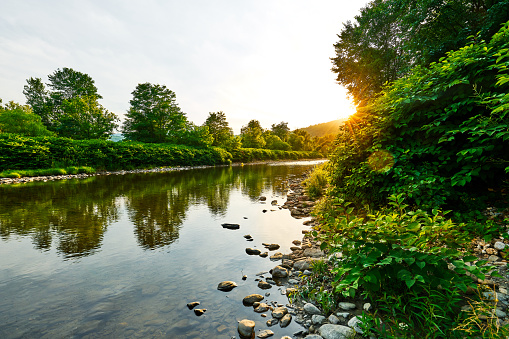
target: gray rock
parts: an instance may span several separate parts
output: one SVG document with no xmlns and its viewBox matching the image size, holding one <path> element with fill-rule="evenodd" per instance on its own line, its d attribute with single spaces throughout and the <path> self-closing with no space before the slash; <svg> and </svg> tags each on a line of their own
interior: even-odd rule
<svg viewBox="0 0 509 339">
<path fill-rule="evenodd" d="M 360 326 L 362 324 L 362 320 L 357 316 L 353 316 L 348 322 L 348 326 L 354 329 L 357 333 L 362 334 L 363 334 L 363 331 Z"/>
<path fill-rule="evenodd" d="M 497 308 L 496 310 L 495 308 L 495 315 L 499 318 L 503 318 L 507 317 L 507 314 L 503 311 Z"/>
<path fill-rule="evenodd" d="M 292 316 L 289 314 L 285 314 L 281 320 L 280 321 L 280 325 L 282 328 L 287 327 L 290 323 L 292 319 Z"/>
<path fill-rule="evenodd" d="M 270 330 L 264 330 L 259 333 L 258 333 L 257 337 L 262 339 L 270 337 L 274 335 L 274 332 Z"/>
<path fill-rule="evenodd" d="M 349 339 L 354 338 L 356 333 L 355 330 L 347 326 L 330 324 L 324 324 L 319 329 L 319 334 L 325 339 Z"/>
<path fill-rule="evenodd" d="M 270 260 L 277 261 L 277 260 L 281 260 L 283 258 L 283 254 L 279 252 L 276 252 L 276 253 L 271 256 L 270 255 Z"/>
<path fill-rule="evenodd" d="M 354 310 L 356 307 L 356 305 L 352 303 L 346 302 L 340 302 L 339 304 L 338 302 L 338 307 L 344 310 Z"/>
<path fill-rule="evenodd" d="M 312 275 L 312 272 L 308 270 L 304 270 L 302 274 L 306 276 L 308 276 Z"/>
<path fill-rule="evenodd" d="M 224 281 L 220 283 L 219 284 L 217 288 L 219 290 L 227 292 L 232 290 L 233 288 L 237 287 L 237 284 L 235 282 L 231 281 Z"/>
<path fill-rule="evenodd" d="M 262 252 L 258 249 L 250 248 L 246 248 L 245 250 L 247 254 L 252 255 L 260 255 L 261 253 Z"/>
<path fill-rule="evenodd" d="M 268 320 L 267 319 L 266 325 L 270 327 L 275 325 L 280 321 L 277 319 L 273 318 Z"/>
<path fill-rule="evenodd" d="M 500 251 L 505 249 L 504 248 L 507 246 L 502 242 L 495 242 L 494 246 L 493 247 L 498 250 Z"/>
<path fill-rule="evenodd" d="M 324 316 L 320 315 L 312 315 L 311 320 L 313 324 L 317 325 L 322 324 L 325 320 L 326 318 Z"/>
<path fill-rule="evenodd" d="M 488 257 L 488 261 L 491 262 L 495 262 L 500 260 L 501 258 L 495 255 L 491 255 Z"/>
<path fill-rule="evenodd" d="M 307 335 L 304 339 L 323 339 L 323 337 L 319 335 L 315 334 L 311 334 Z"/>
<path fill-rule="evenodd" d="M 295 279 L 289 279 L 288 282 L 289 284 L 293 284 L 294 285 L 299 284 L 299 281 Z"/>
<path fill-rule="evenodd" d="M 243 304 L 247 306 L 250 306 L 254 304 L 254 302 L 259 302 L 265 298 L 262 295 L 258 294 L 252 294 L 243 298 Z"/>
<path fill-rule="evenodd" d="M 309 314 L 316 315 L 320 315 L 321 313 L 321 311 L 314 305 L 310 303 L 306 303 L 303 307 L 304 311 Z"/>
<path fill-rule="evenodd" d="M 251 338 L 254 334 L 254 332 L 255 322 L 251 320 L 245 319 L 244 319 L 239 322 L 238 329 L 238 331 L 242 339 L 243 338 Z"/>
<path fill-rule="evenodd" d="M 315 248 L 308 248 L 304 250 L 303 255 L 307 257 L 317 258 L 322 257 L 326 254 L 325 253 L 319 249 Z"/>
<path fill-rule="evenodd" d="M 328 317 L 328 321 L 332 324 L 339 324 L 340 321 L 339 318 L 332 314 Z"/>
<path fill-rule="evenodd" d="M 279 319 L 283 318 L 284 315 L 288 313 L 288 309 L 285 307 L 276 307 L 272 312 L 272 316 L 277 319 Z"/>
<path fill-rule="evenodd" d="M 311 268 L 311 264 L 309 260 L 299 260 L 294 263 L 293 267 L 295 270 L 302 271 L 308 270 Z"/>
<path fill-rule="evenodd" d="M 259 281 L 258 286 L 259 288 L 264 289 L 268 289 L 272 288 L 272 285 L 271 284 L 267 282 L 262 280 L 263 281 Z"/>
<path fill-rule="evenodd" d="M 337 315 L 339 317 L 346 318 L 344 319 L 349 318 L 347 317 L 351 314 L 347 312 L 338 312 Z"/>
<path fill-rule="evenodd" d="M 284 278 L 288 276 L 288 270 L 285 268 L 281 266 L 276 266 L 276 267 L 272 269 L 272 276 L 276 278 Z"/>
</svg>

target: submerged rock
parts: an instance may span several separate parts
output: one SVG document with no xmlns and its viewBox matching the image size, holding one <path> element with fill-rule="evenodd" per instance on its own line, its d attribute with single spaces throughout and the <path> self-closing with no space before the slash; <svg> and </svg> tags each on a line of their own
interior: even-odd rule
<svg viewBox="0 0 509 339">
<path fill-rule="evenodd" d="M 225 223 L 221 224 L 223 228 L 225 228 L 235 230 L 240 228 L 240 225 L 238 224 Z"/>
<path fill-rule="evenodd" d="M 256 302 L 259 302 L 265 298 L 262 295 L 258 294 L 252 294 L 243 298 L 243 304 L 247 306 L 251 306 L 252 305 Z"/>
<path fill-rule="evenodd" d="M 259 288 L 264 289 L 268 289 L 272 288 L 272 285 L 269 283 L 265 281 L 259 281 L 258 286 Z"/>
</svg>

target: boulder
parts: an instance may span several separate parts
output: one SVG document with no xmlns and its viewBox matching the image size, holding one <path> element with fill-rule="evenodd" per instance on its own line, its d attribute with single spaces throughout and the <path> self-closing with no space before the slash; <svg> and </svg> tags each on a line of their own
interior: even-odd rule
<svg viewBox="0 0 509 339">
<path fill-rule="evenodd" d="M 311 267 L 311 261 L 306 259 L 305 260 L 301 260 L 294 262 L 293 268 L 296 270 L 301 271 L 309 270 Z"/>
<path fill-rule="evenodd" d="M 277 267 L 273 268 L 271 273 L 274 278 L 284 278 L 288 276 L 288 270 L 285 268 L 281 266 L 275 266 Z"/>
<path fill-rule="evenodd" d="M 247 254 L 252 255 L 260 255 L 261 253 L 262 252 L 258 249 L 250 248 L 246 248 L 246 250 L 245 250 Z"/>
<path fill-rule="evenodd" d="M 260 282 L 259 280 L 258 286 L 259 288 L 264 289 L 268 289 L 272 288 L 272 285 L 269 283 L 265 281 L 261 280 Z"/>
<path fill-rule="evenodd" d="M 282 328 L 287 327 L 290 323 L 292 319 L 292 316 L 289 314 L 285 314 L 281 320 L 280 321 L 280 325 Z"/>
<path fill-rule="evenodd" d="M 288 309 L 285 307 L 276 307 L 272 312 L 272 316 L 277 319 L 281 319 L 282 318 L 288 313 Z"/>
<path fill-rule="evenodd" d="M 262 313 L 268 311 L 270 307 L 265 303 L 258 303 L 258 304 L 254 309 L 255 312 L 258 313 Z M 256 305 L 256 304 L 257 303 L 253 304 Z"/>
<path fill-rule="evenodd" d="M 269 251 L 276 250 L 280 248 L 280 245 L 278 244 L 273 244 L 263 243 L 261 244 L 269 250 Z"/>
<path fill-rule="evenodd" d="M 233 288 L 237 287 L 237 284 L 235 282 L 231 281 L 224 281 L 220 283 L 219 282 L 217 289 L 222 291 L 227 292 L 231 291 Z"/>
<path fill-rule="evenodd" d="M 321 311 L 314 305 L 310 303 L 306 303 L 303 307 L 304 311 L 309 314 L 314 315 L 312 314 L 320 315 L 321 313 Z"/>
<path fill-rule="evenodd" d="M 330 324 L 325 324 L 320 327 L 318 333 L 325 339 L 347 339 L 354 338 L 356 334 L 355 330 L 347 326 Z"/>
<path fill-rule="evenodd" d="M 344 310 L 354 310 L 356 307 L 356 305 L 352 303 L 346 302 L 340 302 L 339 304 L 338 302 L 338 307 Z"/>
</svg>

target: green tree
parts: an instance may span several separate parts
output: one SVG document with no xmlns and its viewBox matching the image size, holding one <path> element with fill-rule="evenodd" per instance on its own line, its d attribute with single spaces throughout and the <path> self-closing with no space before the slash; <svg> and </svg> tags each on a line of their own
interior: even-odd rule
<svg viewBox="0 0 509 339">
<path fill-rule="evenodd" d="M 290 129 L 287 122 L 281 122 L 278 124 L 273 124 L 271 125 L 271 129 L 272 133 L 278 137 L 283 141 L 285 142 L 289 139 L 288 138 L 290 131 Z"/>
<path fill-rule="evenodd" d="M 291 150 L 291 145 L 286 142 L 280 139 L 280 137 L 276 135 L 269 131 L 264 132 L 264 138 L 266 142 L 265 148 L 273 150 L 283 150 L 287 151 Z"/>
<path fill-rule="evenodd" d="M 190 146 L 207 147 L 212 146 L 214 139 L 213 135 L 209 131 L 208 126 L 197 126 L 192 123 L 188 123 L 187 127 L 183 132 L 181 137 L 179 139 L 179 143 Z"/>
<path fill-rule="evenodd" d="M 54 134 L 48 130 L 41 121 L 41 117 L 38 115 L 33 113 L 30 107 L 25 105 L 25 106 L 15 103 L 11 101 L 3 107 L 1 105 L 1 99 L 0 101 L 0 133 L 10 133 L 33 137 L 40 136 L 50 136 Z"/>
<path fill-rule="evenodd" d="M 226 117 L 224 112 L 220 111 L 218 112 L 209 112 L 209 115 L 206 120 L 203 126 L 207 126 L 210 133 L 213 137 L 213 141 L 212 145 L 226 148 L 226 147 L 230 142 L 230 140 L 233 136 L 233 130 L 229 126 L 228 122 L 226 121 Z"/>
<path fill-rule="evenodd" d="M 186 130 L 188 123 L 187 118 L 176 103 L 176 96 L 174 92 L 162 85 L 147 83 L 137 85 L 136 89 L 132 93 L 133 97 L 123 125 L 123 134 L 129 139 L 144 142 L 154 142 L 158 143 L 169 142 L 178 143 L 178 141 Z"/>
<path fill-rule="evenodd" d="M 68 68 L 56 69 L 56 71 L 48 76 L 48 91 L 40 78 L 29 78 L 23 92 L 27 99 L 27 104 L 31 106 L 34 113 L 38 114 L 46 127 L 60 136 L 64 136 L 76 139 L 88 139 L 92 138 L 105 139 L 111 135 L 116 126 L 117 117 L 99 104 L 98 100 L 103 97 L 99 95 L 93 79 L 87 74 Z"/>
<path fill-rule="evenodd" d="M 289 137 L 288 142 L 291 146 L 293 151 L 309 151 L 313 149 L 313 142 L 310 134 L 306 131 L 302 129 L 298 129 L 290 133 Z"/>
<path fill-rule="evenodd" d="M 117 126 L 116 122 L 119 120 L 116 115 L 106 110 L 103 106 L 99 104 L 94 96 L 81 96 L 63 100 L 61 107 L 64 114 L 57 123 L 56 130 L 60 136 L 68 137 L 74 139 L 101 139 L 105 140 L 109 138 Z"/>
<path fill-rule="evenodd" d="M 266 142 L 262 135 L 264 131 L 259 121 L 252 119 L 247 125 L 242 127 L 241 129 L 242 147 L 247 148 L 265 148 Z"/>
<path fill-rule="evenodd" d="M 347 22 L 338 36 L 340 40 L 334 45 L 336 56 L 331 59 L 333 63 L 333 72 L 337 73 L 337 82 L 345 86 L 353 97 L 356 104 L 365 105 L 382 87 L 386 82 L 391 82 L 408 73 L 411 68 L 417 65 L 425 65 L 437 60 L 450 50 L 459 48 L 467 43 L 470 36 L 480 31 L 485 35 L 480 37 L 487 39 L 500 28 L 500 24 L 509 20 L 509 0 L 419 0 L 376 0 L 369 3 L 355 18 L 355 22 Z"/>
</svg>

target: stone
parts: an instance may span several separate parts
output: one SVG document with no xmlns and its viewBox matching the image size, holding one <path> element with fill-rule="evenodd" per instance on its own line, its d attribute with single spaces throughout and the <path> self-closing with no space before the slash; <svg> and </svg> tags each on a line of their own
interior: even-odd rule
<svg viewBox="0 0 509 339">
<path fill-rule="evenodd" d="M 325 339 L 347 339 L 354 338 L 356 334 L 355 330 L 347 326 L 330 324 L 325 324 L 320 327 L 318 333 Z"/>
<path fill-rule="evenodd" d="M 280 321 L 277 319 L 273 318 L 268 320 L 267 319 L 266 325 L 270 327 L 275 325 Z"/>
<path fill-rule="evenodd" d="M 273 244 L 263 243 L 261 244 L 269 250 L 269 251 L 276 250 L 280 248 L 280 245 L 278 244 Z"/>
<path fill-rule="evenodd" d="M 277 200 L 273 200 L 272 202 L 271 200 L 271 205 L 277 205 L 278 203 L 278 201 Z"/>
<path fill-rule="evenodd" d="M 262 252 L 258 249 L 250 248 L 246 248 L 245 250 L 247 254 L 252 255 L 260 255 L 261 253 Z"/>
<path fill-rule="evenodd" d="M 488 261 L 491 262 L 499 261 L 501 258 L 495 255 L 491 255 L 488 257 Z"/>
<path fill-rule="evenodd" d="M 303 255 L 307 257 L 317 258 L 322 257 L 326 254 L 325 253 L 319 249 L 315 248 L 307 248 L 306 250 L 305 248 Z"/>
<path fill-rule="evenodd" d="M 320 315 L 321 313 L 321 311 L 314 305 L 310 303 L 306 303 L 303 307 L 304 311 L 309 314 L 314 315 Z"/>
<path fill-rule="evenodd" d="M 280 260 L 283 258 L 283 254 L 279 252 L 277 252 L 273 254 L 270 258 L 270 260 L 271 260 L 275 261 Z"/>
<path fill-rule="evenodd" d="M 292 246 L 291 248 L 290 246 L 290 249 L 292 252 L 301 250 L 301 248 L 296 246 Z"/>
<path fill-rule="evenodd" d="M 328 321 L 332 324 L 339 324 L 340 321 L 338 317 L 332 314 L 328 317 Z"/>
<path fill-rule="evenodd" d="M 221 325 L 215 329 L 220 333 L 222 333 L 228 329 L 228 327 L 224 325 Z"/>
<path fill-rule="evenodd" d="M 191 302 L 187 304 L 187 306 L 190 310 L 199 305 L 200 305 L 200 302 L 196 301 L 195 302 Z"/>
<path fill-rule="evenodd" d="M 266 201 L 267 198 L 264 196 L 260 196 L 259 199 L 259 201 Z"/>
<path fill-rule="evenodd" d="M 238 330 L 239 335 L 240 333 L 241 338 L 250 338 L 254 337 L 254 332 L 255 322 L 251 320 L 246 319 L 242 319 L 244 320 L 239 321 Z"/>
<path fill-rule="evenodd" d="M 293 267 L 295 270 L 302 271 L 309 270 L 311 267 L 311 262 L 308 260 L 300 260 L 295 262 L 294 263 Z"/>
<path fill-rule="evenodd" d="M 270 307 L 265 303 L 259 303 L 254 309 L 255 312 L 258 313 L 262 313 L 268 311 Z M 253 307 L 255 305 L 254 303 Z"/>
<path fill-rule="evenodd" d="M 295 285 L 299 284 L 299 281 L 295 279 L 289 279 L 288 282 L 290 284 Z"/>
<path fill-rule="evenodd" d="M 258 333 L 257 337 L 262 339 L 270 337 L 274 335 L 274 332 L 270 330 L 264 330 L 259 333 Z"/>
<path fill-rule="evenodd" d="M 252 306 L 255 302 L 259 302 L 265 298 L 261 295 L 259 294 L 252 294 L 243 298 L 243 304 L 247 306 Z"/>
<path fill-rule="evenodd" d="M 360 326 L 362 324 L 362 320 L 357 316 L 353 316 L 348 322 L 348 326 L 354 329 L 357 333 L 362 334 L 363 334 L 363 330 L 362 329 Z"/>
<path fill-rule="evenodd" d="M 243 236 L 245 239 L 252 239 L 252 236 L 248 234 Z"/>
<path fill-rule="evenodd" d="M 262 252 L 264 253 L 260 253 L 259 256 L 264 258 L 268 256 L 268 252 Z"/>
<path fill-rule="evenodd" d="M 315 334 L 311 334 L 307 335 L 304 339 L 323 339 L 323 337 L 319 335 Z"/>
<path fill-rule="evenodd" d="M 326 318 L 324 316 L 320 315 L 312 315 L 311 320 L 313 324 L 318 325 L 322 324 L 325 320 Z"/>
<path fill-rule="evenodd" d="M 277 267 L 273 268 L 271 273 L 274 278 L 284 278 L 288 276 L 288 270 L 285 268 L 281 266 L 275 266 Z"/>
<path fill-rule="evenodd" d="M 365 311 L 369 311 L 370 310 L 372 306 L 371 303 L 366 303 L 363 305 L 363 308 Z"/>
<path fill-rule="evenodd" d="M 259 280 L 258 286 L 259 288 L 264 289 L 268 289 L 272 288 L 272 285 L 269 283 L 265 281 L 261 280 L 260 282 Z"/>
<path fill-rule="evenodd" d="M 285 328 L 283 327 L 287 327 L 290 323 L 292 319 L 292 316 L 290 314 L 285 314 L 282 319 L 281 317 L 280 323 L 280 327 Z"/>
<path fill-rule="evenodd" d="M 301 245 L 301 241 L 297 240 L 293 240 L 292 243 L 293 244 L 297 246 L 300 246 Z"/>
<path fill-rule="evenodd" d="M 288 309 L 285 307 L 276 307 L 272 312 L 272 316 L 277 319 L 280 319 L 284 317 L 284 315 L 288 313 Z"/>
<path fill-rule="evenodd" d="M 233 288 L 237 287 L 237 284 L 235 282 L 231 281 L 224 281 L 220 283 L 219 282 L 217 289 L 222 291 L 227 292 L 231 291 Z"/>
<path fill-rule="evenodd" d="M 338 312 L 337 315 L 339 317 L 346 318 L 344 319 L 349 318 L 347 317 L 351 314 L 347 312 Z"/>
<path fill-rule="evenodd" d="M 247 275 L 243 275 L 242 277 L 242 281 L 243 279 L 244 281 L 247 280 Z"/>
<path fill-rule="evenodd" d="M 495 308 L 495 315 L 499 318 L 503 318 L 507 317 L 507 314 L 503 311 L 497 308 L 496 310 Z"/>
<path fill-rule="evenodd" d="M 339 304 L 338 302 L 338 307 L 344 310 L 354 310 L 356 307 L 356 305 L 352 303 L 346 302 L 340 302 Z"/>
<path fill-rule="evenodd" d="M 194 313 L 198 316 L 200 316 L 204 314 L 207 310 L 205 309 L 194 309 Z"/>
<path fill-rule="evenodd" d="M 235 230 L 240 228 L 240 225 L 238 224 L 225 223 L 221 224 L 222 227 L 228 229 Z"/>
<path fill-rule="evenodd" d="M 493 247 L 497 250 L 502 251 L 506 247 L 505 243 L 501 242 L 498 241 L 497 243 L 496 241 Z"/>
</svg>

